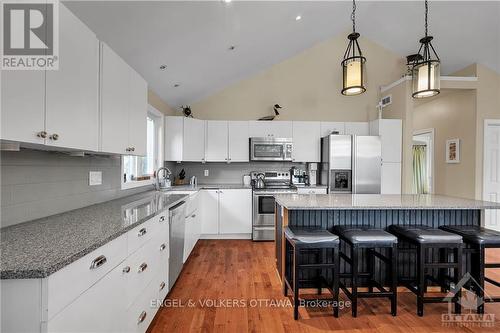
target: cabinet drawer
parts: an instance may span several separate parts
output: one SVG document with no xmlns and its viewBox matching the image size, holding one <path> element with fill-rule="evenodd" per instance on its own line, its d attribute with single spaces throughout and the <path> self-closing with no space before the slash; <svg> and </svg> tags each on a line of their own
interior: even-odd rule
<svg viewBox="0 0 500 333">
<path fill-rule="evenodd" d="M 56 314 L 114 268 L 125 259 L 127 251 L 127 242 L 126 235 L 122 235 L 80 259 L 58 271 L 48 277 L 48 320 Z"/>
<path fill-rule="evenodd" d="M 120 265 L 110 272 L 74 301 L 47 322 L 47 332 L 123 332 L 125 328 L 124 324 L 126 308 L 124 305 L 125 285 L 124 277 Z M 76 282 L 77 278 L 71 282 Z"/>
<path fill-rule="evenodd" d="M 125 332 L 131 332 L 144 333 L 154 317 L 158 309 L 155 305 L 158 295 L 158 289 L 156 283 L 152 282 L 142 291 L 137 299 L 128 309 L 126 314 L 125 325 L 126 325 Z"/>
<path fill-rule="evenodd" d="M 130 230 L 127 234 L 127 241 L 128 253 L 129 255 L 133 253 L 141 247 L 148 241 L 151 239 L 154 233 L 155 225 L 158 229 L 158 227 L 155 223 L 155 218 L 153 218 Z"/>
<path fill-rule="evenodd" d="M 159 269 L 159 262 L 158 255 L 160 244 L 151 240 L 150 240 L 126 260 L 123 265 L 123 269 L 126 274 L 127 288 L 127 305 L 132 304 L 135 300 L 158 273 Z"/>
<path fill-rule="evenodd" d="M 326 194 L 327 192 L 326 188 L 298 188 L 298 194 Z"/>
</svg>

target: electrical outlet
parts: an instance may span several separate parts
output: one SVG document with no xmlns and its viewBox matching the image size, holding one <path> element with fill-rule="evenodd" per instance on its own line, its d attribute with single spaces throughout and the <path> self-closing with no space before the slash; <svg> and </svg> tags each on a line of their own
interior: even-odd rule
<svg viewBox="0 0 500 333">
<path fill-rule="evenodd" d="M 206 169 L 204 171 L 204 176 L 207 177 L 209 176 L 209 171 L 210 170 Z"/>
<path fill-rule="evenodd" d="M 102 183 L 102 172 L 100 171 L 90 171 L 89 174 L 89 186 L 101 185 Z"/>
</svg>

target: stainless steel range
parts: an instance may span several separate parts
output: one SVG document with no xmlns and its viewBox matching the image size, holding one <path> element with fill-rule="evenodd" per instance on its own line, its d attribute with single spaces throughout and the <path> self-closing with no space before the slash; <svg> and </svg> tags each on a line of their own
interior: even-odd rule
<svg viewBox="0 0 500 333">
<path fill-rule="evenodd" d="M 274 214 L 275 206 L 275 199 L 273 195 L 285 193 L 297 193 L 297 188 L 291 184 L 289 171 L 256 171 L 251 173 L 251 177 L 253 186 L 253 224 L 252 239 L 255 241 L 273 241 L 275 236 Z M 264 182 L 264 188 L 258 188 L 255 186 L 258 178 L 263 178 Z"/>
</svg>

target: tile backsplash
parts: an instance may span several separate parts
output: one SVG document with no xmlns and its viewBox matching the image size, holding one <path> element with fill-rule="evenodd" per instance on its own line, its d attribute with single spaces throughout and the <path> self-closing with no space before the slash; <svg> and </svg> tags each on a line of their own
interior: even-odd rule
<svg viewBox="0 0 500 333">
<path fill-rule="evenodd" d="M 0 155 L 1 176 L 0 180 L 1 188 L 1 196 L 0 200 L 1 218 L 0 225 L 3 227 L 75 209 L 144 191 L 148 187 L 143 187 L 121 191 L 121 161 L 119 156 L 96 156 L 74 157 L 63 153 L 22 149 L 18 152 L 2 151 Z M 102 185 L 89 186 L 89 171 L 102 171 Z"/>
<path fill-rule="evenodd" d="M 275 170 L 276 171 L 288 171 L 293 166 L 300 168 L 305 169 L 305 163 L 301 163 L 265 162 L 235 163 L 204 163 L 187 162 L 183 163 L 175 164 L 175 171 L 172 170 L 177 178 L 177 176 L 183 168 L 186 173 L 186 180 L 188 183 L 191 176 L 196 176 L 199 184 L 219 184 L 223 183 L 232 184 L 241 184 L 243 181 L 243 175 L 247 175 L 253 171 Z M 209 170 L 209 176 L 204 176 L 204 171 Z"/>
</svg>

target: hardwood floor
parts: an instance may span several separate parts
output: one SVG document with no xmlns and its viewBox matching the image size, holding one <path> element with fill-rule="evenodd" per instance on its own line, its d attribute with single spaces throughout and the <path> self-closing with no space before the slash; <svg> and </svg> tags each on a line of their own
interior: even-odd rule
<svg viewBox="0 0 500 333">
<path fill-rule="evenodd" d="M 166 305 L 160 309 L 149 329 L 150 333 L 165 332 L 323 332 L 327 331 L 346 332 L 500 332 L 500 303 L 486 303 L 486 312 L 496 316 L 495 327 L 491 328 L 469 327 L 444 327 L 441 322 L 441 314 L 447 311 L 447 304 L 425 304 L 425 316 L 421 318 L 416 315 L 416 298 L 412 293 L 404 292 L 399 294 L 397 317 L 390 316 L 390 305 L 387 299 L 363 299 L 359 302 L 357 319 L 351 317 L 350 309 L 341 309 L 340 318 L 333 318 L 331 308 L 299 308 L 300 319 L 293 321 L 293 307 L 289 306 L 278 306 L 278 302 L 286 305 L 287 299 L 282 294 L 280 281 L 276 271 L 274 259 L 274 243 L 270 242 L 259 243 L 243 240 L 199 240 L 183 270 L 179 279 L 167 298 Z M 487 261 L 500 262 L 500 250 L 487 252 Z M 487 287 L 486 292 L 492 295 L 500 295 L 500 288 Z M 500 281 L 500 270 L 487 274 Z"/>
</svg>

